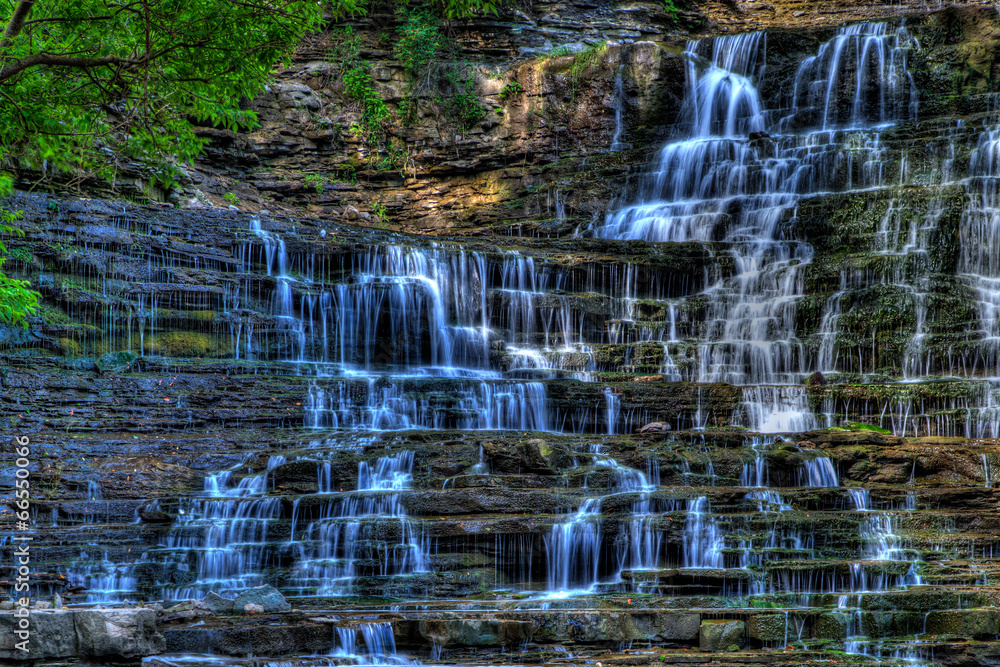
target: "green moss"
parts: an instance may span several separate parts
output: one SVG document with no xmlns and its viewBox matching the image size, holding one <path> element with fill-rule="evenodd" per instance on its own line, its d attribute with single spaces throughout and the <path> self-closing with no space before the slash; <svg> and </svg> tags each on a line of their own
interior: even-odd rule
<svg viewBox="0 0 1000 667">
<path fill-rule="evenodd" d="M 223 344 L 214 336 L 207 334 L 195 332 L 168 332 L 151 336 L 144 344 L 144 352 L 148 354 L 170 357 L 215 357 L 226 356 L 230 353 L 228 345 Z"/>
<path fill-rule="evenodd" d="M 71 338 L 63 337 L 58 340 L 60 349 L 63 355 L 69 357 L 77 357 L 81 356 L 81 347 L 79 342 Z"/>
<path fill-rule="evenodd" d="M 891 434 L 891 431 L 875 425 L 858 422 L 848 422 L 847 425 L 851 430 L 859 430 L 870 431 L 885 434 Z"/>
</svg>

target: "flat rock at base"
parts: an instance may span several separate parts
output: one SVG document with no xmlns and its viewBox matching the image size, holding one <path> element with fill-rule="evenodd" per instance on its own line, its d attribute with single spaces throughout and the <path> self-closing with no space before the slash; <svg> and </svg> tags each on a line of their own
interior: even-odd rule
<svg viewBox="0 0 1000 667">
<path fill-rule="evenodd" d="M 80 611 L 75 614 L 75 626 L 77 641 L 77 653 L 82 656 L 117 656 L 132 658 L 156 654 L 165 651 L 165 638 L 156 632 L 156 612 L 149 609 L 109 609 L 100 611 Z"/>
<path fill-rule="evenodd" d="M 148 609 L 61 610 L 30 611 L 30 636 L 26 652 L 18 650 L 15 644 L 21 640 L 14 635 L 19 620 L 12 612 L 0 614 L 0 660 L 30 663 L 53 658 L 106 657 L 132 660 L 164 652 L 165 640 L 156 630 L 156 611 Z"/>
<path fill-rule="evenodd" d="M 34 661 L 49 658 L 74 656 L 77 644 L 74 626 L 74 614 L 68 611 L 58 610 L 46 612 L 29 612 L 30 624 L 27 652 L 18 650 L 15 645 L 23 641 L 13 633 L 18 629 L 18 619 L 11 613 L 0 614 L 0 660 L 11 660 Z"/>
</svg>

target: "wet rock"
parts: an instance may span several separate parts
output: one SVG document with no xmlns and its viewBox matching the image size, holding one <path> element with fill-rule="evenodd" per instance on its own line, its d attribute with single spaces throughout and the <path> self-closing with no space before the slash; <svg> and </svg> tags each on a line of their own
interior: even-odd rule
<svg viewBox="0 0 1000 667">
<path fill-rule="evenodd" d="M 219 627 L 191 627 L 169 628 L 164 630 L 169 653 L 208 653 L 232 656 L 276 656 L 293 654 L 302 655 L 320 655 L 329 653 L 334 647 L 334 636 L 329 625 L 313 624 L 298 625 L 282 625 Z"/>
<path fill-rule="evenodd" d="M 102 372 L 121 372 L 130 369 L 138 357 L 134 352 L 128 351 L 121 351 L 104 354 L 95 361 L 95 365 L 98 370 Z"/>
<path fill-rule="evenodd" d="M 741 649 L 745 642 L 746 625 L 743 621 L 735 620 L 710 619 L 701 621 L 699 642 L 700 650 L 708 652 L 728 651 L 733 645 Z"/>
<path fill-rule="evenodd" d="M 153 501 L 142 506 L 138 511 L 139 517 L 144 521 L 151 523 L 171 523 L 175 517 L 169 513 L 161 509 L 158 501 Z"/>
<path fill-rule="evenodd" d="M 75 613 L 74 619 L 78 656 L 135 658 L 162 653 L 165 649 L 165 640 L 156 630 L 156 614 L 152 609 L 110 609 L 97 611 L 80 611 Z"/>
<path fill-rule="evenodd" d="M 665 422 L 652 422 L 645 425 L 639 429 L 638 433 L 656 433 L 665 432 L 671 430 L 671 426 Z"/>
<path fill-rule="evenodd" d="M 654 616 L 650 634 L 656 634 L 662 641 L 693 642 L 698 639 L 700 626 L 700 615 L 696 613 L 660 612 Z M 638 618 L 637 625 L 642 621 Z"/>
<path fill-rule="evenodd" d="M 531 623 L 519 621 L 494 619 L 433 619 L 418 621 L 417 630 L 421 637 L 440 646 L 456 645 L 467 646 L 499 646 L 520 644 L 530 640 L 532 636 Z"/>
<path fill-rule="evenodd" d="M 822 613 L 816 620 L 814 627 L 813 633 L 816 638 L 840 641 L 846 639 L 848 625 L 850 621 L 850 616 L 846 613 L 838 612 Z"/>
<path fill-rule="evenodd" d="M 993 638 L 1000 633 L 1000 611 L 993 609 L 963 609 L 959 610 L 951 610 L 933 611 L 926 615 L 926 633 L 937 635 L 957 635 L 979 639 Z"/>
<path fill-rule="evenodd" d="M 787 636 L 787 618 L 785 614 L 753 614 L 747 621 L 747 629 L 749 637 L 754 640 L 762 642 L 774 642 L 784 640 Z"/>
<path fill-rule="evenodd" d="M 234 610 L 234 600 L 225 598 L 212 591 L 207 593 L 203 601 L 212 613 L 218 615 L 225 615 L 232 614 Z"/>
<path fill-rule="evenodd" d="M 251 613 L 244 608 L 248 605 L 255 605 L 261 607 L 258 613 L 267 612 L 285 612 L 290 610 L 291 606 L 275 587 L 268 585 L 264 585 L 242 591 L 233 601 L 234 607 Z"/>
<path fill-rule="evenodd" d="M 18 628 L 18 618 L 12 613 L 0 613 L 0 660 L 33 661 L 49 658 L 72 657 L 77 651 L 77 638 L 74 622 L 76 613 L 63 610 L 56 610 L 48 612 L 30 612 L 30 638 L 27 646 L 28 652 L 21 651 L 14 645 L 24 640 L 17 637 L 14 633 Z"/>
<path fill-rule="evenodd" d="M 552 469 L 549 460 L 553 453 L 552 449 L 543 439 L 530 439 L 522 444 L 521 449 L 524 459 L 526 471 L 538 474 L 555 474 L 555 470 Z"/>
<path fill-rule="evenodd" d="M 138 456 L 116 459 L 100 466 L 102 491 L 106 499 L 159 497 L 164 492 L 177 492 L 184 489 L 197 488 L 202 485 L 203 476 L 187 467 L 168 463 L 151 456 Z"/>
</svg>

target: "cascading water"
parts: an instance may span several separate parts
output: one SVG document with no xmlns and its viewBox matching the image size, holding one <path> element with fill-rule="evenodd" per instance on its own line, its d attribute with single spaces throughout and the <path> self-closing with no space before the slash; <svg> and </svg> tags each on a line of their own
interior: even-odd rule
<svg viewBox="0 0 1000 667">
<path fill-rule="evenodd" d="M 724 564 L 722 550 L 724 542 L 707 498 L 703 496 L 690 501 L 683 537 L 683 568 L 722 568 Z"/>
<path fill-rule="evenodd" d="M 345 661 L 349 664 L 366 666 L 373 665 L 421 665 L 419 661 L 407 658 L 398 654 L 392 624 L 387 622 L 361 623 L 356 627 L 335 627 L 337 639 L 332 656 L 337 657 L 337 665 Z"/>
<path fill-rule="evenodd" d="M 638 498 L 630 504 L 628 515 L 623 520 L 623 539 L 617 547 L 617 570 L 606 580 L 618 581 L 622 570 L 640 570 L 658 568 L 663 550 L 663 536 L 651 526 L 658 513 L 667 509 L 651 499 L 651 493 L 659 486 L 659 468 L 650 463 L 649 474 L 620 465 L 616 460 L 602 454 L 598 446 L 589 453 L 592 458 L 591 464 L 603 475 L 609 473 L 608 494 L 585 499 L 575 514 L 567 521 L 554 525 L 545 542 L 548 567 L 547 583 L 549 597 L 559 598 L 593 591 L 602 578 L 602 556 L 606 561 L 614 556 L 605 555 L 601 527 L 603 502 L 618 494 L 638 494 Z"/>
<path fill-rule="evenodd" d="M 164 599 L 201 598 L 209 589 L 224 594 L 264 583 L 260 572 L 273 562 L 268 547 L 268 527 L 281 516 L 281 498 L 266 496 L 268 472 L 285 462 L 284 457 L 274 456 L 269 459 L 267 471 L 242 478 L 235 487 L 230 486 L 233 470 L 206 476 L 203 497 L 184 500 L 177 520 L 165 543 L 168 560 L 177 556 L 186 560 L 179 566 L 186 570 L 188 554 L 195 554 L 197 578 L 194 587 L 163 588 Z"/>
<path fill-rule="evenodd" d="M 698 353 L 698 381 L 723 382 L 744 386 L 744 413 L 733 417 L 757 432 L 791 432 L 812 429 L 817 422 L 806 404 L 802 381 L 813 364 L 830 364 L 836 315 L 828 315 L 823 322 L 830 330 L 817 362 L 813 362 L 796 336 L 796 308 L 804 293 L 804 269 L 812 261 L 813 249 L 795 236 L 797 200 L 811 193 L 882 186 L 884 176 L 878 158 L 879 133 L 870 127 L 916 117 L 916 90 L 907 68 L 907 53 L 916 45 L 903 26 L 893 30 L 885 24 L 860 24 L 842 29 L 798 70 L 790 115 L 775 122 L 765 108 L 755 85 L 765 64 L 766 38 L 762 32 L 688 43 L 687 90 L 680 125 L 687 135 L 664 146 L 657 169 L 640 189 L 640 202 L 609 214 L 597 237 L 668 242 L 725 241 L 735 267 L 731 275 L 713 275 L 708 282 L 709 311 Z M 850 144 L 870 146 L 856 156 Z"/>
<path fill-rule="evenodd" d="M 358 564 L 359 558 L 375 563 L 366 566 L 375 575 L 385 577 L 429 571 L 429 547 L 407 515 L 399 500 L 399 493 L 408 489 L 412 479 L 413 451 L 405 451 L 393 456 L 379 458 L 373 466 L 363 461 L 359 463 L 357 491 L 345 493 L 329 486 L 329 463 L 319 463 L 317 474 L 322 502 L 315 517 L 301 530 L 301 498 L 293 507 L 290 543 L 297 556 L 298 574 L 293 584 L 303 592 L 314 590 L 321 595 L 336 595 L 350 592 L 353 579 L 361 573 Z M 398 536 L 395 540 L 379 537 L 388 523 L 396 524 Z"/>
</svg>

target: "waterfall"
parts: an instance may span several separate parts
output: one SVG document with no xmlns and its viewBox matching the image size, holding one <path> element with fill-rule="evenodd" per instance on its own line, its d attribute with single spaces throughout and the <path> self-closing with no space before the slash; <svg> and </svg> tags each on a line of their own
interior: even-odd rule
<svg viewBox="0 0 1000 667">
<path fill-rule="evenodd" d="M 576 594 L 592 592 L 601 580 L 601 566 L 604 537 L 601 530 L 602 501 L 619 494 L 638 494 L 638 498 L 631 504 L 627 515 L 622 518 L 627 537 L 618 546 L 617 560 L 618 570 L 610 579 L 618 581 L 622 570 L 654 569 L 658 566 L 663 546 L 663 536 L 654 530 L 652 522 L 658 515 L 650 496 L 659 484 L 659 469 L 655 462 L 649 462 L 649 474 L 623 466 L 614 459 L 602 454 L 598 445 L 590 449 L 591 464 L 603 473 L 611 473 L 608 494 L 585 499 L 569 520 L 553 526 L 545 541 L 546 554 L 548 565 L 547 584 L 550 597 L 565 597 Z"/>
<path fill-rule="evenodd" d="M 195 553 L 197 578 L 195 586 L 163 588 L 164 599 L 179 599 L 200 598 L 210 589 L 218 593 L 227 593 L 262 584 L 261 571 L 273 563 L 268 546 L 268 532 L 270 525 L 281 517 L 281 498 L 264 496 L 268 488 L 267 477 L 269 472 L 286 461 L 280 456 L 271 456 L 266 471 L 244 477 L 233 487 L 231 481 L 235 469 L 207 476 L 204 483 L 205 493 L 202 497 L 189 498 L 182 502 L 178 518 L 167 537 L 165 545 L 169 553 L 185 558 L 188 553 Z M 188 568 L 185 561 L 180 567 Z"/>
<path fill-rule="evenodd" d="M 766 64 L 766 37 L 762 32 L 715 38 L 709 42 L 689 41 L 685 100 L 678 125 L 685 133 L 662 148 L 656 168 L 640 188 L 639 202 L 610 213 L 594 235 L 603 238 L 670 242 L 725 241 L 735 267 L 731 276 L 710 276 L 705 294 L 709 298 L 705 329 L 698 351 L 698 381 L 723 382 L 744 386 L 744 412 L 733 417 L 757 432 L 788 432 L 814 429 L 817 420 L 808 406 L 802 382 L 814 362 L 824 367 L 834 363 L 839 296 L 831 299 L 824 319 L 819 359 L 812 361 L 796 335 L 796 308 L 804 293 L 804 269 L 812 262 L 813 248 L 795 236 L 797 200 L 805 194 L 881 186 L 884 180 L 878 126 L 916 117 L 916 88 L 907 67 L 909 51 L 919 46 L 902 25 L 894 29 L 881 22 L 844 27 L 798 68 L 789 116 L 774 121 L 764 106 L 756 87 Z"/>
<path fill-rule="evenodd" d="M 290 543 L 297 553 L 299 569 L 294 584 L 302 589 L 315 588 L 319 595 L 339 595 L 350 591 L 353 579 L 363 573 L 374 571 L 373 575 L 385 577 L 429 571 L 429 546 L 406 514 L 398 496 L 412 484 L 413 451 L 404 451 L 393 456 L 381 457 L 372 465 L 365 461 L 359 463 L 356 491 L 350 492 L 336 492 L 323 481 L 329 478 L 328 467 L 322 464 L 317 468 L 321 493 L 329 493 L 320 506 L 316 517 L 301 531 L 298 502 L 293 510 Z M 398 538 L 382 537 L 387 521 L 398 528 Z M 358 561 L 366 560 L 363 571 Z"/>
<path fill-rule="evenodd" d="M 803 463 L 798 472 L 799 478 L 799 485 L 809 487 L 835 487 L 839 486 L 839 479 L 836 471 L 831 461 L 828 457 L 818 457 L 807 460 Z"/>
<path fill-rule="evenodd" d="M 969 167 L 969 179 L 966 186 L 969 197 L 959 229 L 962 253 L 959 262 L 959 270 L 978 296 L 979 353 L 974 360 L 975 370 L 991 378 L 997 377 L 997 366 L 1000 361 L 1000 262 L 995 251 L 1000 243 L 1000 121 L 996 126 L 989 127 L 979 135 L 976 147 L 971 153 Z M 994 429 L 980 429 L 969 437 L 996 437 L 1000 432 Z"/>
<path fill-rule="evenodd" d="M 688 515 L 685 525 L 683 537 L 683 568 L 710 568 L 717 569 L 723 567 L 723 556 L 721 550 L 724 545 L 723 537 L 717 525 L 715 516 L 712 512 L 707 497 L 701 496 L 689 502 Z"/>
<path fill-rule="evenodd" d="M 409 659 L 397 654 L 393 626 L 388 622 L 376 622 L 372 623 L 362 623 L 355 627 L 335 627 L 336 641 L 332 656 L 338 658 L 338 664 L 345 660 L 354 665 L 421 665 L 419 661 Z"/>
<path fill-rule="evenodd" d="M 610 149 L 611 152 L 619 152 L 631 147 L 621 141 L 624 125 L 624 108 L 625 104 L 624 93 L 623 71 L 626 65 L 622 64 L 616 70 L 613 92 L 613 104 L 615 112 L 615 129 L 612 138 Z"/>
<path fill-rule="evenodd" d="M 600 499 L 588 498 L 583 501 L 578 510 L 569 521 L 555 525 L 545 542 L 548 563 L 547 590 L 558 596 L 564 596 L 579 592 L 589 592 L 597 582 L 601 543 L 600 536 Z"/>
<path fill-rule="evenodd" d="M 605 411 L 605 417 L 607 433 L 612 435 L 618 432 L 618 424 L 621 411 L 620 394 L 616 393 L 612 388 L 609 387 L 604 389 L 605 402 L 606 406 Z"/>
<path fill-rule="evenodd" d="M 768 461 L 761 448 L 771 445 L 776 441 L 772 438 L 765 438 L 755 437 L 750 439 L 750 445 L 755 457 L 753 463 L 744 464 L 740 480 L 740 486 L 754 488 L 744 497 L 749 500 L 757 501 L 758 511 L 765 512 L 776 508 L 780 511 L 787 511 L 793 509 L 784 500 L 780 494 L 766 487 L 770 486 Z"/>
<path fill-rule="evenodd" d="M 856 510 L 864 514 L 859 527 L 862 544 L 862 559 L 870 561 L 906 561 L 912 563 L 909 571 L 903 575 L 891 575 L 880 572 L 870 573 L 863 563 L 852 563 L 852 591 L 876 591 L 896 587 L 920 584 L 920 578 L 916 573 L 913 565 L 916 561 L 916 552 L 907 553 L 901 538 L 896 534 L 896 516 L 890 512 L 872 510 L 870 492 L 866 489 L 850 489 L 849 493 Z"/>
</svg>

